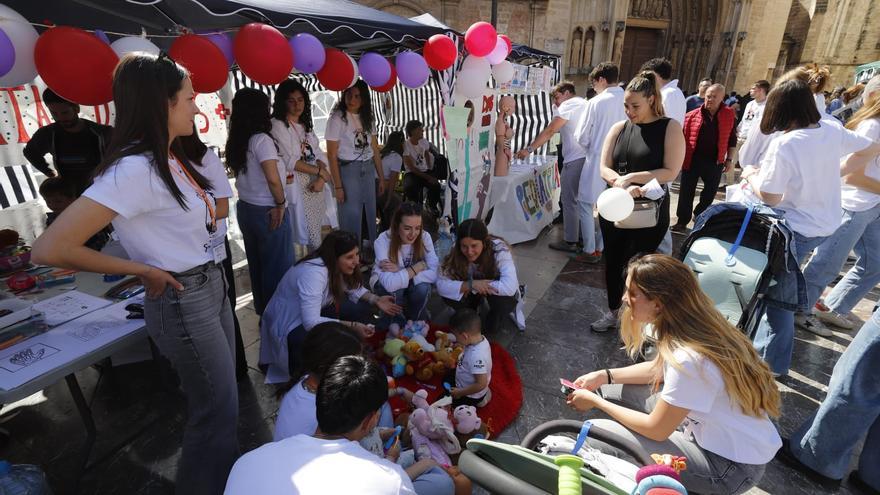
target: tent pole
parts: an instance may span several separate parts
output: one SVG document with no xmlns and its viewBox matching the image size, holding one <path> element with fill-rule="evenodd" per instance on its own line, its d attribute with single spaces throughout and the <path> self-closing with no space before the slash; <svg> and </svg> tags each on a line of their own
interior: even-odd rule
<svg viewBox="0 0 880 495">
<path fill-rule="evenodd" d="M 498 4 L 498 0 L 491 0 L 491 24 L 495 27 L 497 28 L 497 20 Z"/>
</svg>

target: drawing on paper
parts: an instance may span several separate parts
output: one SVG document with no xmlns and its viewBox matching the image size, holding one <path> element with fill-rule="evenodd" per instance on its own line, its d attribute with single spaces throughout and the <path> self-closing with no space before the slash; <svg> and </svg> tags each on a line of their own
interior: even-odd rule
<svg viewBox="0 0 880 495">
<path fill-rule="evenodd" d="M 29 347 L 18 351 L 1 359 L 0 360 L 0 368 L 12 372 L 16 372 L 42 360 L 47 357 L 59 352 L 59 349 L 40 343 L 35 343 Z"/>
</svg>

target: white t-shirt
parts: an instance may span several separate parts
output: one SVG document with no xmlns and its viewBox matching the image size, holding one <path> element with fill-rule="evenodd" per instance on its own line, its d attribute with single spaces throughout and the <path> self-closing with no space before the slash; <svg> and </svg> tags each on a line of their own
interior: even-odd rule
<svg viewBox="0 0 880 495">
<path fill-rule="evenodd" d="M 242 456 L 233 467 L 226 484 L 225 495 L 304 495 L 345 494 L 378 495 L 415 494 L 412 482 L 400 466 L 367 451 L 356 442 L 345 439 L 326 440 L 304 435 L 297 436 L 266 444 Z"/>
<path fill-rule="evenodd" d="M 427 162 L 425 158 L 425 154 L 430 148 L 429 142 L 423 138 L 415 146 L 408 138 L 404 143 L 404 157 L 410 157 L 413 161 L 417 170 L 424 172 L 432 168 L 431 157 L 430 152 L 428 155 L 429 157 Z"/>
<path fill-rule="evenodd" d="M 661 94 L 665 115 L 670 118 L 676 120 L 683 126 L 686 112 L 686 104 L 684 95 L 678 86 L 678 80 L 676 79 L 669 82 L 661 88 Z"/>
<path fill-rule="evenodd" d="M 487 387 L 491 380 L 492 360 L 490 343 L 485 337 L 479 342 L 472 345 L 467 345 L 458 360 L 455 377 L 456 381 L 456 388 L 464 388 L 473 385 L 476 381 L 475 375 L 488 375 Z M 474 394 L 467 395 L 471 398 L 480 399 L 485 395 L 487 388 Z"/>
<path fill-rule="evenodd" d="M 757 417 L 746 415 L 740 406 L 734 402 L 726 390 L 721 372 L 715 364 L 694 351 L 679 349 L 672 354 L 681 367 L 677 370 L 670 362 L 664 366 L 664 383 L 660 397 L 670 405 L 689 410 L 685 423 L 685 432 L 692 432 L 697 444 L 703 448 L 737 463 L 763 465 L 771 460 L 781 446 L 781 439 L 776 428 L 767 416 Z"/>
<path fill-rule="evenodd" d="M 842 190 L 842 207 L 848 210 L 856 212 L 865 211 L 874 207 L 880 204 L 880 195 L 847 185 L 843 185 Z M 855 131 L 859 135 L 864 136 L 875 142 L 880 142 L 880 119 L 875 118 L 862 121 L 858 126 Z M 876 180 L 880 180 L 880 157 L 874 157 L 865 168 L 865 175 Z"/>
<path fill-rule="evenodd" d="M 595 203 L 599 195 L 608 186 L 601 178 L 601 149 L 608 134 L 613 125 L 627 119 L 624 109 L 624 90 L 616 85 L 607 88 L 601 93 L 588 101 L 587 106 L 580 123 L 578 132 L 580 145 L 584 148 L 587 157 L 587 161 L 581 172 L 578 194 L 578 200 L 590 203 Z"/>
<path fill-rule="evenodd" d="M 172 173 L 175 183 L 183 195 L 189 209 L 183 209 L 174 198 L 145 155 L 132 155 L 120 159 L 100 176 L 95 178 L 94 183 L 82 194 L 117 213 L 112 222 L 115 231 L 130 259 L 171 272 L 183 272 L 214 260 L 210 249 L 214 237 L 206 229 L 207 207 L 188 180 Z M 176 160 L 171 159 L 169 165 L 177 168 L 182 177 L 186 177 Z"/>
<path fill-rule="evenodd" d="M 213 150 L 208 149 L 201 161 L 202 167 L 197 169 L 211 182 L 213 188 L 211 192 L 216 199 L 227 198 L 233 197 L 233 191 L 224 166 L 221 160 Z M 217 220 L 217 237 L 224 238 L 227 231 L 227 222 L 225 218 Z"/>
<path fill-rule="evenodd" d="M 240 200 L 256 206 L 275 206 L 276 202 L 272 194 L 264 172 L 260 163 L 269 160 L 275 160 L 279 178 L 283 185 L 287 174 L 285 167 L 279 158 L 275 143 L 271 136 L 265 133 L 259 133 L 251 136 L 248 143 L 246 172 L 239 173 L 236 177 L 236 187 Z"/>
<path fill-rule="evenodd" d="M 383 174 L 385 180 L 389 179 L 393 173 L 399 173 L 401 170 L 403 162 L 402 156 L 396 152 L 392 152 L 382 158 Z"/>
<path fill-rule="evenodd" d="M 751 127 L 755 126 L 759 126 L 762 118 L 764 109 L 766 105 L 766 99 L 762 103 L 755 100 L 750 101 L 746 106 L 744 113 L 737 130 L 738 139 L 743 140 L 747 139 Z"/>
<path fill-rule="evenodd" d="M 783 211 L 789 224 L 794 231 L 806 237 L 822 237 L 832 235 L 840 224 L 841 195 L 840 162 L 844 156 L 870 146 L 872 141 L 840 126 L 830 124 L 823 120 L 817 128 L 799 129 L 782 134 L 771 142 L 762 161 L 758 177 L 759 189 L 764 193 L 783 194 L 783 199 L 775 208 Z"/>
<path fill-rule="evenodd" d="M 338 141 L 338 150 L 337 154 L 339 159 L 349 161 L 366 161 L 372 159 L 373 151 L 371 146 L 372 134 L 365 132 L 362 127 L 359 115 L 347 113 L 346 120 L 342 121 L 342 114 L 335 111 L 328 120 L 325 131 L 325 141 Z"/>
<path fill-rule="evenodd" d="M 276 442 L 297 435 L 312 435 L 316 431 L 318 424 L 316 416 L 316 395 L 306 390 L 303 385 L 305 377 L 293 386 L 284 396 L 281 402 L 276 420 L 273 441 Z"/>
<path fill-rule="evenodd" d="M 579 137 L 577 132 L 587 105 L 587 101 L 580 97 L 575 96 L 564 101 L 557 107 L 555 115 L 567 121 L 559 131 L 562 138 L 562 149 L 563 159 L 566 164 L 586 157 L 586 152 L 579 142 Z"/>
</svg>

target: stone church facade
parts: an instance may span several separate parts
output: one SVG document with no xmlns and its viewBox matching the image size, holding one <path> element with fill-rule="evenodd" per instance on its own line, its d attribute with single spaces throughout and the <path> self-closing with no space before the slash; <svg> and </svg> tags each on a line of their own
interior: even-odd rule
<svg viewBox="0 0 880 495">
<path fill-rule="evenodd" d="M 632 77 L 644 60 L 662 55 L 672 60 L 676 77 L 684 90 L 693 90 L 701 78 L 709 77 L 726 85 L 729 90 L 746 91 L 756 79 L 775 79 L 787 69 L 802 63 L 814 62 L 831 67 L 834 85 L 852 85 L 854 67 L 880 59 L 880 0 L 498 0 L 498 29 L 519 43 L 562 56 L 563 73 L 583 90 L 588 86 L 588 72 L 599 62 L 612 60 L 621 65 L 622 78 Z M 408 18 L 427 12 L 456 30 L 463 31 L 474 21 L 491 19 L 491 0 L 356 0 L 361 3 Z"/>
</svg>

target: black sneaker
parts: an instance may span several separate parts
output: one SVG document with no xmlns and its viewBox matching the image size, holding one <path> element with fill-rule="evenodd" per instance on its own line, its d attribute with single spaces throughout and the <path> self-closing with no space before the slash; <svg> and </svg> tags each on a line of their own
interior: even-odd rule
<svg viewBox="0 0 880 495">
<path fill-rule="evenodd" d="M 823 475 L 803 463 L 792 454 L 790 448 L 790 440 L 782 438 L 782 446 L 775 456 L 775 459 L 805 475 L 812 480 L 818 483 L 827 489 L 833 489 L 838 488 L 842 480 L 838 479 L 834 479 Z"/>
<path fill-rule="evenodd" d="M 572 253 L 578 253 L 579 249 L 576 243 L 570 243 L 563 241 L 557 241 L 548 244 L 548 247 L 555 250 Z"/>
</svg>

